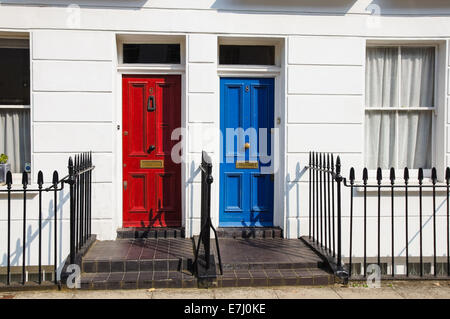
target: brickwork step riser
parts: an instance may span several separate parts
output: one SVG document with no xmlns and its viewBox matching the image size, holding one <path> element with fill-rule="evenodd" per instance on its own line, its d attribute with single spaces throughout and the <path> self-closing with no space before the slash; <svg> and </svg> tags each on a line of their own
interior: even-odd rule
<svg viewBox="0 0 450 319">
<path fill-rule="evenodd" d="M 243 263 L 227 264 L 223 264 L 223 270 L 251 270 L 270 269 L 274 270 L 279 269 L 277 270 L 294 269 L 322 269 L 327 266 L 323 262 L 319 262 L 315 263 L 310 263 Z"/>
<path fill-rule="evenodd" d="M 147 238 L 151 239 L 164 238 L 185 238 L 185 232 L 183 228 L 171 229 L 167 229 L 163 228 L 159 229 L 135 228 L 122 228 L 117 230 L 117 239 L 143 239 Z"/>
<path fill-rule="evenodd" d="M 162 260 L 155 259 L 151 260 L 121 260 L 117 261 L 113 260 L 107 261 L 84 260 L 82 264 L 82 272 L 87 273 L 109 273 L 124 272 L 147 271 L 177 271 L 188 270 L 190 262 L 188 259 L 168 259 Z"/>
<path fill-rule="evenodd" d="M 98 273 L 82 274 L 81 283 L 81 289 L 132 289 L 155 288 L 193 288 L 197 287 L 197 280 L 195 277 L 188 273 L 173 271 L 143 271 L 139 272 L 105 273 Z"/>
<path fill-rule="evenodd" d="M 123 278 L 120 280 L 116 278 L 100 280 L 101 278 L 81 278 L 81 289 L 137 289 L 160 288 L 195 288 L 199 287 L 199 283 L 195 277 L 177 273 L 176 277 L 169 275 L 173 278 L 157 279 L 153 279 L 150 273 L 146 273 L 151 276 L 130 279 Z M 216 287 L 220 288 L 231 287 L 263 287 L 286 286 L 325 286 L 335 284 L 335 279 L 333 275 L 317 275 L 315 276 L 295 277 L 283 276 L 265 277 L 243 278 L 232 278 L 224 276 L 220 276 L 207 285 L 210 287 Z"/>
<path fill-rule="evenodd" d="M 277 238 L 283 238 L 282 229 L 278 228 L 227 228 L 218 228 L 217 234 L 219 238 L 243 238 L 254 239 L 256 238 L 261 239 L 266 238 L 264 239 Z"/>
</svg>

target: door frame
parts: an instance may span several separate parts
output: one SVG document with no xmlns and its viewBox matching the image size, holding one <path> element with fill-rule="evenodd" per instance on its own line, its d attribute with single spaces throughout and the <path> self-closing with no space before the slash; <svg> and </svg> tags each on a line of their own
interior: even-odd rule
<svg viewBox="0 0 450 319">
<path fill-rule="evenodd" d="M 164 71 L 160 70 L 149 71 L 149 70 L 139 70 L 134 68 L 130 70 L 122 69 L 117 71 L 116 94 L 117 105 L 116 108 L 117 112 L 116 117 L 116 124 L 114 128 L 116 135 L 116 145 L 115 156 L 117 180 L 116 197 L 118 201 L 117 205 L 116 222 L 115 229 L 123 227 L 123 160 L 123 130 L 122 113 L 123 109 L 122 96 L 122 79 L 124 75 L 141 75 L 152 76 L 179 75 L 181 83 L 181 105 L 180 109 L 181 113 L 181 127 L 185 128 L 187 123 L 186 122 L 187 117 L 186 112 L 186 78 L 184 70 L 174 70 L 176 71 L 168 70 Z M 178 186 L 181 187 L 181 227 L 185 227 L 185 217 L 186 205 L 185 200 L 186 192 L 183 186 L 186 182 L 186 164 L 183 160 L 181 163 L 181 184 Z M 184 136 L 182 140 L 182 151 L 186 153 L 187 138 Z"/>
<path fill-rule="evenodd" d="M 287 223 L 285 216 L 285 203 L 284 199 L 285 189 L 285 184 L 284 180 L 285 172 L 286 153 L 285 146 L 285 97 L 285 75 L 282 67 L 261 67 L 249 68 L 237 66 L 235 68 L 218 66 L 217 103 L 219 109 L 216 120 L 220 128 L 220 94 L 220 79 L 224 77 L 235 78 L 274 78 L 274 128 L 279 128 L 279 139 L 274 141 L 275 149 L 281 150 L 277 155 L 275 151 L 274 160 L 279 170 L 275 173 L 274 180 L 273 217 L 273 227 L 280 227 L 285 230 Z M 220 199 L 220 191 L 218 186 L 215 194 L 216 208 L 212 212 L 213 224 L 218 227 L 219 223 Z M 221 144 L 219 135 L 216 150 L 217 158 L 217 164 L 220 164 Z M 220 165 L 215 165 L 219 168 L 215 172 L 220 179 Z M 280 124 L 276 121 L 280 117 Z"/>
<path fill-rule="evenodd" d="M 112 134 L 115 135 L 115 142 L 112 156 L 113 160 L 113 169 L 117 180 L 113 180 L 113 189 L 112 194 L 116 199 L 114 213 L 112 217 L 111 226 L 107 225 L 108 231 L 112 231 L 112 238 L 115 238 L 115 233 L 117 229 L 123 227 L 123 157 L 122 155 L 123 147 L 122 128 L 123 130 L 122 115 L 123 106 L 122 99 L 122 79 L 123 75 L 146 75 L 150 76 L 163 75 L 179 75 L 181 79 L 181 128 L 187 128 L 187 109 L 186 104 L 187 99 L 186 76 L 186 36 L 183 34 L 128 34 L 123 36 L 130 39 L 125 42 L 144 43 L 152 43 L 156 42 L 173 43 L 180 43 L 181 64 L 150 64 L 146 65 L 142 64 L 130 65 L 120 64 L 121 59 L 119 50 L 124 41 L 118 38 L 121 34 L 118 33 L 113 35 L 116 48 L 113 58 L 113 67 L 116 71 L 115 77 L 113 85 L 112 98 L 115 105 L 115 110 L 113 116 L 113 121 Z M 181 227 L 186 227 L 186 189 L 187 171 L 185 161 L 181 161 Z M 185 156 L 187 152 L 187 136 L 183 136 L 182 143 L 182 149 Z"/>
<path fill-rule="evenodd" d="M 123 179 L 123 136 L 122 132 L 123 127 L 122 116 L 123 107 L 122 98 L 122 79 L 124 75 L 143 75 L 150 76 L 179 75 L 181 83 L 181 105 L 180 109 L 181 113 L 181 127 L 186 127 L 186 121 L 187 117 L 186 112 L 186 85 L 185 72 L 177 70 L 176 71 L 166 70 L 167 71 L 157 70 L 152 71 L 146 70 L 138 70 L 133 68 L 132 70 L 118 70 L 117 74 L 116 95 L 117 105 L 115 109 L 119 111 L 116 115 L 116 124 L 114 128 L 116 135 L 116 156 L 115 156 L 117 180 L 118 179 L 116 191 L 118 196 L 116 197 L 118 201 L 117 206 L 116 221 L 115 229 L 123 227 L 123 187 L 122 183 Z M 184 187 L 186 180 L 186 164 L 183 160 L 181 163 L 181 184 L 178 186 L 181 187 L 181 227 L 185 227 L 185 213 L 186 207 L 185 198 L 186 192 Z M 182 151 L 186 152 L 187 137 L 183 137 L 182 142 Z M 117 129 L 119 125 L 121 129 Z"/>
<path fill-rule="evenodd" d="M 127 73 L 129 72 L 125 72 L 121 74 L 121 98 L 123 93 L 123 82 L 124 76 L 135 77 L 143 76 L 142 79 L 149 78 L 155 78 L 167 76 L 179 76 L 180 83 L 182 82 L 183 78 L 180 74 L 176 74 L 172 73 L 171 74 L 151 73 L 145 73 L 139 74 L 135 72 Z M 121 153 L 123 156 L 123 147 L 124 135 L 122 134 L 123 130 L 123 118 L 121 118 L 120 130 L 116 130 L 120 133 L 121 143 L 122 148 Z M 119 167 L 122 170 L 121 179 L 119 182 L 122 186 L 123 182 L 123 166 L 124 162 L 122 156 Z M 182 83 L 180 85 L 180 112 L 182 112 L 182 97 L 183 93 L 182 88 Z M 121 227 L 125 227 L 124 222 L 125 210 L 123 206 L 122 207 L 121 223 L 122 223 Z M 177 227 L 184 227 L 183 222 L 183 213 L 181 210 L 180 215 L 180 226 L 175 226 Z M 183 174 L 182 167 L 183 162 L 180 162 L 180 169 L 179 174 Z M 121 186 L 121 190 L 122 206 L 123 204 L 123 198 L 124 192 Z M 123 110 L 124 104 L 122 99 L 121 108 L 121 112 L 122 111 L 121 115 L 123 115 Z M 180 187 L 182 187 L 182 178 L 180 178 Z M 180 124 L 182 127 L 182 120 L 180 115 Z M 156 227 L 163 228 L 167 227 L 158 226 Z M 182 203 L 180 208 L 183 210 Z M 180 197 L 183 196 L 180 191 Z M 179 199 L 183 202 L 182 198 Z M 169 227 L 174 227 L 174 226 L 166 226 Z M 184 152 L 184 149 L 181 150 Z"/>
<path fill-rule="evenodd" d="M 230 79 L 228 78 L 237 79 L 246 79 L 244 80 L 253 79 L 257 80 L 264 79 L 273 79 L 273 117 L 273 127 L 274 129 L 276 124 L 275 107 L 275 98 L 276 100 L 275 92 L 276 82 L 275 77 L 271 76 L 259 76 L 243 77 L 223 75 L 219 77 L 219 82 L 220 82 L 224 79 Z M 221 222 L 220 218 L 222 206 L 220 195 L 221 191 L 222 181 L 223 173 L 221 169 L 222 165 L 219 164 L 218 182 L 219 196 L 219 200 L 218 205 L 219 209 L 218 214 L 219 215 L 218 222 L 219 227 L 241 227 L 239 226 L 220 226 Z M 272 197 L 273 203 L 272 208 L 272 223 L 271 227 L 275 226 L 275 183 L 273 183 L 273 190 Z M 219 91 L 219 114 L 222 114 L 222 107 L 224 107 L 221 102 L 222 91 Z M 219 153 L 219 159 L 222 160 L 223 158 L 223 146 L 226 144 L 222 144 L 222 148 Z M 222 128 L 222 124 L 223 118 L 220 118 L 219 128 Z M 223 143 L 225 143 L 225 136 L 226 135 L 222 134 L 222 138 L 224 139 Z M 220 84 L 220 88 L 223 86 L 219 83 Z M 263 226 L 256 226 L 259 227 L 265 227 Z"/>
</svg>

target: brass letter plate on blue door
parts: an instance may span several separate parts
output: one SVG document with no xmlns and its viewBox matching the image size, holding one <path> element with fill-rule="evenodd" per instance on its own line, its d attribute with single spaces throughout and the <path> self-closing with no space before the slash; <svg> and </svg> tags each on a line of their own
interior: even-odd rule
<svg viewBox="0 0 450 319">
<path fill-rule="evenodd" d="M 245 169 L 257 169 L 258 167 L 258 162 L 256 161 L 252 162 L 246 161 L 236 161 L 235 166 L 236 168 Z"/>
<path fill-rule="evenodd" d="M 164 161 L 162 160 L 141 160 L 140 163 L 140 168 L 156 169 L 157 168 L 164 168 Z"/>
</svg>

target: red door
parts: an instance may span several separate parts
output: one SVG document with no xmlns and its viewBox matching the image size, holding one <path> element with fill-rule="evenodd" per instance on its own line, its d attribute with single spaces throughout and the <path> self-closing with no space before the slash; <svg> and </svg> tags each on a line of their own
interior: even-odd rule
<svg viewBox="0 0 450 319">
<path fill-rule="evenodd" d="M 172 131 L 181 126 L 181 81 L 180 76 L 152 76 L 128 75 L 123 77 L 122 83 L 123 91 L 123 221 L 124 227 L 156 227 L 181 226 L 181 164 L 172 162 L 171 153 L 172 147 L 180 141 L 171 140 Z"/>
</svg>

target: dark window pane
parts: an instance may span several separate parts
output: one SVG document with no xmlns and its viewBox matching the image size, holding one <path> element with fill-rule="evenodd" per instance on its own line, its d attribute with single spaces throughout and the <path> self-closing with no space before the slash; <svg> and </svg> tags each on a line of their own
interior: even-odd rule
<svg viewBox="0 0 450 319">
<path fill-rule="evenodd" d="M 123 63 L 167 63 L 180 64 L 180 44 L 123 44 Z"/>
<path fill-rule="evenodd" d="M 5 105 L 30 105 L 30 72 L 29 53 L 29 49 L 15 48 L 0 48 L 0 104 Z"/>
<path fill-rule="evenodd" d="M 249 45 L 220 45 L 220 53 L 219 64 L 257 65 L 275 65 L 275 46 Z"/>
</svg>

